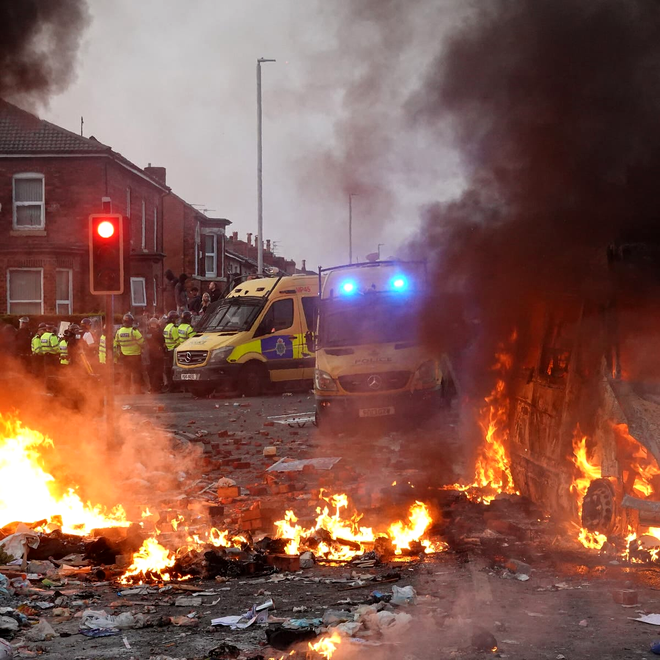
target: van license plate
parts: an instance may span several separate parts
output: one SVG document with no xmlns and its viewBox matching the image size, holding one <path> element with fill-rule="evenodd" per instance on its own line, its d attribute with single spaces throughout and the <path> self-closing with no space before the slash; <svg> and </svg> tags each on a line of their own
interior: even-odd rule
<svg viewBox="0 0 660 660">
<path fill-rule="evenodd" d="M 198 380 L 200 376 L 200 374 L 196 373 L 182 373 L 181 376 L 181 380 Z"/>
<path fill-rule="evenodd" d="M 359 417 L 378 417 L 382 416 L 393 415 L 395 411 L 394 407 L 380 407 L 376 408 L 359 409 Z"/>
</svg>

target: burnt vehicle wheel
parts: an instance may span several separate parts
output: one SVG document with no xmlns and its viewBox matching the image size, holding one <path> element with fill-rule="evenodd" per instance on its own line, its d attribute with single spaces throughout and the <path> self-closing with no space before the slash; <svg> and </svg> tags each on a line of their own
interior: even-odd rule
<svg viewBox="0 0 660 660">
<path fill-rule="evenodd" d="M 583 500 L 582 519 L 582 526 L 591 531 L 596 531 L 606 535 L 612 534 L 615 530 L 618 516 L 615 491 L 613 486 L 608 479 L 597 479 L 591 482 Z"/>
<path fill-rule="evenodd" d="M 268 376 L 266 370 L 261 364 L 254 362 L 249 362 L 243 366 L 238 378 L 238 388 L 240 393 L 248 397 L 256 397 L 264 392 L 266 385 Z"/>
</svg>

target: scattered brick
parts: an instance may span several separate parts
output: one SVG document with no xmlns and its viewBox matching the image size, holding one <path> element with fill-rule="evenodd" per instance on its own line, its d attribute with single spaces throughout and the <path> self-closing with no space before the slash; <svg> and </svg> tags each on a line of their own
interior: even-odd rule
<svg viewBox="0 0 660 660">
<path fill-rule="evenodd" d="M 233 464 L 233 468 L 236 469 L 250 469 L 252 463 L 244 461 L 240 461 L 242 462 L 234 462 Z"/>
<path fill-rule="evenodd" d="M 273 566 L 284 572 L 296 572 L 300 570 L 300 558 L 298 555 L 292 556 L 294 555 L 266 554 L 266 560 L 268 565 Z"/>
<path fill-rule="evenodd" d="M 271 421 L 267 421 L 263 423 L 264 427 L 274 427 L 275 423 Z"/>
<path fill-rule="evenodd" d="M 238 486 L 230 486 L 226 487 L 218 487 L 217 492 L 218 498 L 222 500 L 228 499 L 230 500 L 240 495 L 240 490 Z"/>
<path fill-rule="evenodd" d="M 634 590 L 630 589 L 622 589 L 611 592 L 615 603 L 626 605 L 634 605 L 638 604 L 638 592 Z"/>
</svg>

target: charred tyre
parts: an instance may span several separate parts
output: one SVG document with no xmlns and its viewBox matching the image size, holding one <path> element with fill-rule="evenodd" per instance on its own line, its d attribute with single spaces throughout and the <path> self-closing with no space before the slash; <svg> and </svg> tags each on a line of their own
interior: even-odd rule
<svg viewBox="0 0 660 660">
<path fill-rule="evenodd" d="M 615 489 L 609 480 L 602 478 L 591 482 L 583 500 L 582 519 L 582 525 L 590 531 L 608 535 L 614 533 L 618 517 Z"/>
</svg>

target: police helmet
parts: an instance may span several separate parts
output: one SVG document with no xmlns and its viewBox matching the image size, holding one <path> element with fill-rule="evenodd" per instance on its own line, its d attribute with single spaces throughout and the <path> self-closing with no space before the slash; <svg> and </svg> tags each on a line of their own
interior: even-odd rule
<svg viewBox="0 0 660 660">
<path fill-rule="evenodd" d="M 173 310 L 168 313 L 167 317 L 167 321 L 171 323 L 174 323 L 179 317 L 177 311 Z"/>
<path fill-rule="evenodd" d="M 186 323 L 190 323 L 192 319 L 192 313 L 189 311 L 184 311 L 181 316 L 182 321 Z"/>
<path fill-rule="evenodd" d="M 122 321 L 125 327 L 133 326 L 135 320 L 132 314 L 128 313 L 123 316 L 123 317 Z"/>
<path fill-rule="evenodd" d="M 81 332 L 81 328 L 76 324 L 71 324 L 68 329 L 71 333 L 71 334 L 76 335 Z"/>
<path fill-rule="evenodd" d="M 148 325 L 150 327 L 154 326 L 156 327 L 160 325 L 160 322 L 158 318 L 154 317 L 153 316 L 150 320 L 149 318 Z"/>
<path fill-rule="evenodd" d="M 43 322 L 39 324 L 38 327 L 39 330 L 48 328 L 47 327 L 47 324 L 44 322 Z"/>
<path fill-rule="evenodd" d="M 91 326 L 92 324 L 92 322 L 90 318 L 85 317 L 85 318 L 82 319 L 80 324 L 84 327 Z"/>
</svg>

